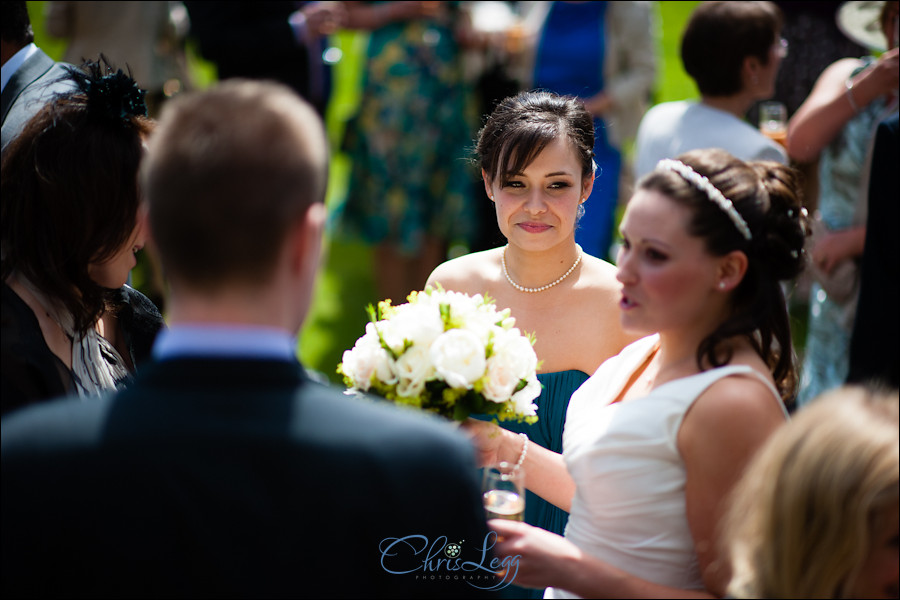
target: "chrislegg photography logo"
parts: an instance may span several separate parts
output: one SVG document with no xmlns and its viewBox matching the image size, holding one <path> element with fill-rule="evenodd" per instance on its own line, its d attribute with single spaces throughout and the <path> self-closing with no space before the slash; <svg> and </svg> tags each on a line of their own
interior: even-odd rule
<svg viewBox="0 0 900 600">
<path fill-rule="evenodd" d="M 513 583 L 517 574 L 519 556 L 495 557 L 491 551 L 497 540 L 497 532 L 489 531 L 483 540 L 478 540 L 473 543 L 466 540 L 452 540 L 442 535 L 432 541 L 424 535 L 385 538 L 379 546 L 381 568 L 392 575 L 412 577 L 421 582 L 462 581 L 481 590 L 500 590 Z"/>
</svg>

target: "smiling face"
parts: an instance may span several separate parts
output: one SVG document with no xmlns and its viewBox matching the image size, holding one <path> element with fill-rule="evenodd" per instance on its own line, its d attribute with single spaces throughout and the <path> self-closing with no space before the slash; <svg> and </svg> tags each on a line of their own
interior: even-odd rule
<svg viewBox="0 0 900 600">
<path fill-rule="evenodd" d="M 547 145 L 521 173 L 510 173 L 505 184 L 501 184 L 501 177 L 497 176 L 492 180 L 483 173 L 487 193 L 495 203 L 499 228 L 511 245 L 517 245 L 530 250 L 538 250 L 554 246 L 565 240 L 573 238 L 579 206 L 590 193 L 594 178 L 583 178 L 581 163 L 575 150 L 565 137 L 558 137 Z"/>
<path fill-rule="evenodd" d="M 623 286 L 621 303 L 623 327 L 629 332 L 648 333 L 688 328 L 698 331 L 707 331 L 721 308 L 721 291 L 723 259 L 715 257 L 708 252 L 702 239 L 690 235 L 687 229 L 691 215 L 689 209 L 676 203 L 660 192 L 640 188 L 630 200 L 620 228 L 623 240 L 617 261 L 618 269 L 617 278 Z"/>
<path fill-rule="evenodd" d="M 115 254 L 100 262 L 92 262 L 88 267 L 88 274 L 94 282 L 102 287 L 110 289 L 118 289 L 127 282 L 130 271 L 135 267 L 136 263 L 135 253 L 145 245 L 146 241 L 145 213 L 143 209 L 139 209 L 137 221 L 131 236 Z"/>
</svg>

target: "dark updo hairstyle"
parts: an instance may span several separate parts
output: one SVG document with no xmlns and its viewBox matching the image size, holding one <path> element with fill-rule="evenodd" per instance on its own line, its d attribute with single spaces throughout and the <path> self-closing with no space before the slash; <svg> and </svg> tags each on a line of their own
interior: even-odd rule
<svg viewBox="0 0 900 600">
<path fill-rule="evenodd" d="M 686 72 L 693 78 L 702 94 L 709 96 L 729 96 L 740 92 L 743 86 L 741 76 L 744 60 L 751 56 L 755 57 L 764 65 L 768 65 L 771 49 L 782 29 L 783 17 L 781 10 L 773 2 L 755 1 L 713 1 L 701 3 L 691 15 L 682 38 L 681 47 L 681 58 Z"/>
<path fill-rule="evenodd" d="M 639 189 L 655 191 L 688 208 L 692 215 L 688 228 L 690 235 L 703 239 L 707 251 L 714 256 L 723 256 L 735 250 L 742 251 L 748 258 L 747 271 L 732 295 L 732 315 L 700 343 L 696 360 L 702 370 L 705 363 L 717 367 L 728 363 L 731 357 L 723 346 L 732 336 L 745 336 L 772 370 L 774 380 L 787 405 L 793 404 L 797 380 L 786 301 L 780 282 L 792 280 L 802 272 L 806 259 L 803 249 L 809 230 L 806 214 L 801 205 L 799 174 L 793 169 L 771 161 L 745 162 L 720 149 L 704 149 L 683 153 L 677 159 L 708 179 L 733 205 L 746 222 L 752 234 L 752 240 L 746 239 L 726 213 L 703 191 L 676 172 L 658 167 L 638 182 Z"/>
<path fill-rule="evenodd" d="M 505 99 L 498 104 L 479 133 L 475 151 L 479 165 L 491 180 L 498 180 L 501 185 L 506 184 L 511 176 L 522 172 L 541 152 L 552 141 L 562 136 L 568 137 L 581 163 L 583 179 L 589 177 L 594 173 L 593 151 L 594 139 L 593 119 L 585 109 L 582 101 L 570 96 L 561 96 L 547 91 L 526 91 Z"/>
<path fill-rule="evenodd" d="M 135 228 L 139 204 L 138 169 L 143 153 L 143 142 L 152 130 L 153 122 L 147 118 L 142 92 L 123 71 L 114 72 L 101 56 L 102 62 L 88 62 L 80 69 L 71 68 L 69 75 L 76 85 L 76 91 L 64 94 L 44 106 L 26 125 L 21 133 L 8 145 L 2 160 L 0 222 L 2 255 L 0 274 L 4 280 L 17 272 L 48 297 L 56 301 L 72 314 L 75 329 L 82 333 L 94 324 L 107 306 L 111 292 L 95 283 L 89 275 L 89 265 L 109 259 L 127 243 Z"/>
</svg>

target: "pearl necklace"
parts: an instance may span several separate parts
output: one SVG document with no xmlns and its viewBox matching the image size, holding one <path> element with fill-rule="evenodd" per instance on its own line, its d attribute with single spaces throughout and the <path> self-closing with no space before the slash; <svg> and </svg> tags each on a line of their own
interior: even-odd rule
<svg viewBox="0 0 900 600">
<path fill-rule="evenodd" d="M 530 293 L 537 293 L 546 290 L 555 286 L 567 278 L 573 272 L 580 262 L 583 256 L 583 252 L 580 246 L 576 245 L 579 251 L 578 257 L 568 271 L 552 283 L 536 288 L 530 288 L 522 286 L 515 282 L 510 276 L 507 270 L 505 259 L 505 255 L 508 248 L 508 244 L 504 249 L 501 255 L 501 262 L 503 273 L 508 282 L 515 288 L 520 291 Z"/>
</svg>

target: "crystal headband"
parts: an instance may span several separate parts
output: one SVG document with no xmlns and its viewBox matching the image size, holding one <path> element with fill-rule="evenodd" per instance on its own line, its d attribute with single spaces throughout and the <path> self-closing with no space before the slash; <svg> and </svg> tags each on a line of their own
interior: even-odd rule
<svg viewBox="0 0 900 600">
<path fill-rule="evenodd" d="M 737 229 L 747 241 L 752 240 L 752 234 L 746 222 L 734 206 L 733 202 L 725 197 L 706 177 L 698 173 L 689 166 L 679 161 L 671 159 L 663 159 L 657 164 L 657 168 L 676 172 L 686 180 L 707 195 L 732 221 Z"/>
</svg>

